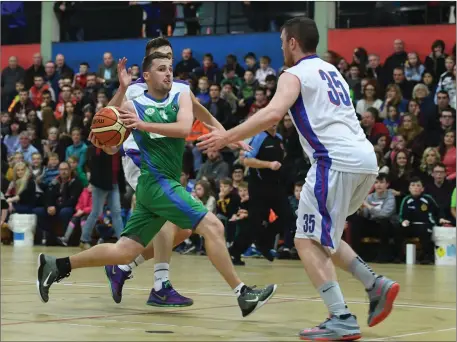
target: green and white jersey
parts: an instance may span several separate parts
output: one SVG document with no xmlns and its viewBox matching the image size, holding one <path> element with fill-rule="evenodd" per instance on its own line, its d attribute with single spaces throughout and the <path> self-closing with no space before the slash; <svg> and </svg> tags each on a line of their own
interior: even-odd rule
<svg viewBox="0 0 457 342">
<path fill-rule="evenodd" d="M 179 182 L 180 176 L 182 169 L 182 158 L 184 151 L 185 143 L 185 139 L 181 138 L 171 138 L 158 134 L 137 130 L 133 130 L 132 134 L 140 152 L 141 158 L 141 175 L 147 175 L 153 177 L 158 181 L 164 178 L 172 179 Z M 177 121 L 177 116 L 179 109 L 179 98 L 182 93 L 177 89 L 172 89 L 167 98 L 163 100 L 156 100 L 146 92 L 132 101 L 134 105 L 136 112 L 141 120 L 148 123 L 173 123 Z"/>
</svg>

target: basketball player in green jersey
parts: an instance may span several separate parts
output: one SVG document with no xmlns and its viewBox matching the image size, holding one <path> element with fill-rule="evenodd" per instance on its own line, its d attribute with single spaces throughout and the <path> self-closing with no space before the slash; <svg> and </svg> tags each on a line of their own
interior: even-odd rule
<svg viewBox="0 0 457 342">
<path fill-rule="evenodd" d="M 167 307 L 171 306 L 176 307 L 188 306 L 193 304 L 192 299 L 184 297 L 174 290 L 169 280 L 169 270 L 173 246 L 185 240 L 191 234 L 191 230 L 180 228 L 168 221 L 141 255 L 137 256 L 130 264 L 122 265 L 111 265 L 105 266 L 105 272 L 108 278 L 113 300 L 117 303 L 121 303 L 123 287 L 126 280 L 131 278 L 132 270 L 145 261 L 154 257 L 154 286 L 151 290 L 147 301 L 148 305 Z M 147 87 L 142 77 L 133 84 L 130 73 L 125 69 L 126 59 L 122 58 L 118 64 L 118 71 L 120 87 L 108 105 L 120 107 L 125 101 L 132 100 L 143 94 Z M 174 81 L 172 89 L 178 88 L 189 92 L 192 100 L 194 116 L 199 120 L 224 131 L 223 127 L 193 95 L 188 85 Z M 131 186 L 135 188 L 140 173 L 139 166 L 135 166 L 128 156 L 131 151 L 138 157 L 133 159 L 139 159 L 139 148 L 132 150 L 130 146 L 125 146 L 126 142 L 123 147 L 126 152 L 124 167 L 126 178 Z M 173 54 L 171 43 L 165 38 L 161 37 L 149 40 L 145 50 L 145 56 L 157 52 L 168 54 Z M 241 142 L 232 147 L 247 149 L 249 146 Z M 117 152 L 117 149 L 105 148 L 105 152 L 111 154 Z M 102 148 L 95 139 L 92 139 L 93 144 Z"/>
<path fill-rule="evenodd" d="M 269 285 L 261 289 L 252 289 L 241 282 L 236 273 L 227 249 L 224 234 L 224 227 L 214 214 L 208 212 L 202 203 L 195 200 L 182 186 L 179 181 L 182 165 L 182 157 L 185 141 L 190 132 L 193 120 L 191 94 L 178 92 L 170 94 L 172 83 L 172 63 L 170 55 L 157 52 L 146 57 L 143 62 L 143 75 L 149 90 L 140 97 L 123 105 L 120 111 L 122 120 L 127 127 L 133 130 L 134 137 L 140 149 L 141 155 L 141 174 L 137 190 L 137 204 L 133 213 L 116 244 L 102 244 L 72 256 L 58 259 L 43 254 L 39 254 L 37 286 L 40 298 L 44 302 L 49 301 L 49 290 L 51 285 L 69 276 L 72 269 L 127 263 L 141 253 L 165 223 L 169 221 L 184 229 L 189 228 L 204 237 L 208 256 L 213 264 L 237 296 L 243 317 L 247 316 L 266 303 L 274 295 L 277 285 Z"/>
</svg>

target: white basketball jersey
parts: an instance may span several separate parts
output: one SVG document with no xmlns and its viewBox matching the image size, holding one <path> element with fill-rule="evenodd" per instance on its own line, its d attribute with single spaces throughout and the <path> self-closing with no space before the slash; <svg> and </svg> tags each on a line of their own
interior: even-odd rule
<svg viewBox="0 0 457 342">
<path fill-rule="evenodd" d="M 358 120 L 350 96 L 349 86 L 336 68 L 332 65 L 320 59 L 315 54 L 302 59 L 294 66 L 284 71 L 297 76 L 301 84 L 301 92 L 292 108 L 288 111 L 299 133 L 301 145 L 312 162 L 316 160 L 333 169 L 344 172 L 377 174 L 378 170 L 377 161 L 372 144 L 367 140 Z"/>
<path fill-rule="evenodd" d="M 148 89 L 147 84 L 141 78 L 140 80 L 130 85 L 127 90 L 125 97 L 126 97 L 127 101 L 133 100 L 143 95 L 146 90 Z M 169 98 L 173 98 L 175 94 L 180 92 L 182 93 L 186 92 L 190 92 L 190 86 L 185 82 L 179 81 L 173 81 L 172 87 L 169 94 Z M 133 137 L 133 134 L 130 134 L 128 138 L 124 141 L 123 146 L 124 151 L 133 150 L 140 151 Z"/>
</svg>

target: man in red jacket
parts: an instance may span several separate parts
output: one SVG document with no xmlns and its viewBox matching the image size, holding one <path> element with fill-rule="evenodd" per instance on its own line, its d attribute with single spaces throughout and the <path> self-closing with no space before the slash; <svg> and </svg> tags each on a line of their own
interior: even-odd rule
<svg viewBox="0 0 457 342">
<path fill-rule="evenodd" d="M 29 96 L 31 99 L 33 103 L 36 108 L 40 108 L 41 107 L 43 91 L 48 90 L 50 91 L 51 95 L 53 101 L 55 101 L 55 95 L 54 91 L 49 85 L 44 83 L 44 81 L 43 76 L 37 74 L 34 78 L 34 86 L 31 87 L 29 92 Z"/>
<path fill-rule="evenodd" d="M 386 126 L 382 123 L 376 122 L 376 118 L 379 113 L 376 108 L 369 108 L 362 114 L 361 125 L 364 130 L 367 137 L 370 141 L 376 136 L 381 135 L 386 135 L 389 139 L 390 135 Z"/>
</svg>

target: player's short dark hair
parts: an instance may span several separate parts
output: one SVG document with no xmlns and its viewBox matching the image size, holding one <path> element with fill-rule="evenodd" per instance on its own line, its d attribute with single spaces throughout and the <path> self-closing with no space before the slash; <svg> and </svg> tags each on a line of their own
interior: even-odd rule
<svg viewBox="0 0 457 342">
<path fill-rule="evenodd" d="M 219 183 L 221 184 L 233 186 L 233 181 L 232 179 L 228 177 L 223 177 L 225 178 L 220 179 Z"/>
<path fill-rule="evenodd" d="M 422 180 L 418 177 L 412 177 L 410 180 L 409 184 L 416 183 L 420 183 L 423 187 L 423 183 Z"/>
<path fill-rule="evenodd" d="M 153 53 L 145 57 L 142 64 L 142 71 L 144 72 L 148 71 L 151 67 L 154 60 L 157 59 L 171 59 L 171 55 L 158 52 L 153 52 Z"/>
<path fill-rule="evenodd" d="M 377 177 L 376 176 L 376 180 L 380 181 L 384 181 L 388 182 L 388 174 L 384 173 L 379 173 Z"/>
<path fill-rule="evenodd" d="M 319 34 L 317 26 L 314 20 L 307 17 L 302 16 L 290 19 L 281 27 L 281 32 L 284 30 L 287 41 L 292 38 L 296 39 L 303 53 L 315 53 L 319 42 Z"/>
<path fill-rule="evenodd" d="M 156 37 L 158 38 L 151 39 L 146 45 L 145 52 L 145 56 L 146 56 L 154 52 L 150 50 L 156 50 L 160 48 L 166 46 L 170 46 L 168 47 L 172 48 L 171 42 L 166 38 L 162 37 Z"/>
</svg>

